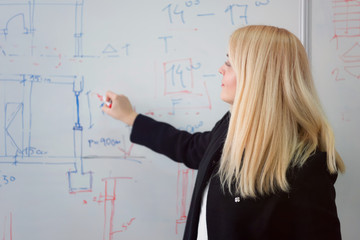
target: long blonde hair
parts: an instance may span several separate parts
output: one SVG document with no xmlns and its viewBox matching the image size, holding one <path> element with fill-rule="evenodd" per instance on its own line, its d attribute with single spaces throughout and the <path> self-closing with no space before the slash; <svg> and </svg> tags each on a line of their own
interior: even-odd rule
<svg viewBox="0 0 360 240">
<path fill-rule="evenodd" d="M 221 158 L 219 173 L 223 188 L 227 188 L 232 192 L 235 183 L 235 192 L 245 198 L 274 193 L 279 190 L 289 191 L 289 184 L 286 177 L 286 173 L 289 167 L 301 166 L 317 150 L 327 152 L 327 166 L 330 173 L 344 172 L 345 168 L 343 161 L 335 149 L 334 135 L 322 109 L 313 81 L 306 52 L 298 38 L 287 30 L 269 26 L 248 26 L 236 30 L 232 35 L 229 42 L 229 61 L 236 74 L 237 81 L 235 98 L 232 108 L 228 131 Z"/>
</svg>

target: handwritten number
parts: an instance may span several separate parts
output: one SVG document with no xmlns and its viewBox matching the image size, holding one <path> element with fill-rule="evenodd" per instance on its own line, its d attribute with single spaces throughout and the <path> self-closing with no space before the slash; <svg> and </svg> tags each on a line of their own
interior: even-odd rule
<svg viewBox="0 0 360 240">
<path fill-rule="evenodd" d="M 184 86 L 183 77 L 183 70 L 180 70 L 181 66 L 180 64 L 179 64 L 176 70 L 176 73 L 179 75 L 181 84 L 183 88 L 186 88 L 185 84 Z"/>
<path fill-rule="evenodd" d="M 241 8 L 242 12 L 242 15 L 238 16 L 240 19 L 244 19 L 246 25 L 247 23 L 248 25 L 247 18 L 247 11 L 248 5 L 232 4 L 233 5 L 229 5 L 225 10 L 225 13 L 229 12 L 231 21 L 232 26 L 233 25 L 235 25 L 234 20 L 233 12 L 233 8 L 236 7 Z"/>
<path fill-rule="evenodd" d="M 192 1 L 186 1 L 185 3 L 186 7 L 191 7 L 193 3 Z"/>
<path fill-rule="evenodd" d="M 189 0 L 190 1 L 186 1 L 185 4 L 186 7 L 192 7 L 194 5 L 199 5 L 200 4 L 200 0 L 193 1 Z"/>
<path fill-rule="evenodd" d="M 257 1 L 256 0 L 255 5 L 259 7 L 260 6 L 266 5 L 270 3 L 270 0 L 266 0 L 266 2 Z"/>
<path fill-rule="evenodd" d="M 3 175 L 3 179 L 5 183 L 6 186 L 9 182 L 9 180 L 8 180 L 6 175 Z"/>
<path fill-rule="evenodd" d="M 176 85 L 175 80 L 175 72 L 179 77 L 179 79 L 182 87 L 185 88 L 186 88 L 186 87 L 183 81 L 183 70 L 180 68 L 182 67 L 181 64 L 178 64 L 175 70 L 175 65 L 173 64 L 170 68 L 170 69 L 165 72 L 167 73 L 171 72 L 171 81 L 173 86 L 175 86 Z"/>
<path fill-rule="evenodd" d="M 173 19 L 172 15 L 174 14 L 176 15 L 180 15 L 181 20 L 183 24 L 185 24 L 184 15 L 184 11 L 182 10 L 178 10 L 178 5 L 175 5 L 175 7 L 173 11 L 172 10 L 172 4 L 168 4 L 165 8 L 162 9 L 162 11 L 166 11 L 167 10 L 169 18 L 169 22 L 172 23 L 173 23 Z"/>
<path fill-rule="evenodd" d="M 168 10 L 168 14 L 170 23 L 174 23 L 172 22 L 171 9 L 171 5 L 173 4 L 171 4 L 167 5 L 164 9 L 161 10 L 164 11 L 167 9 Z"/>
<path fill-rule="evenodd" d="M 335 81 L 342 81 L 346 79 L 343 78 L 339 78 L 339 74 L 340 72 L 338 68 L 336 68 L 330 73 L 333 75 L 335 75 Z"/>
<path fill-rule="evenodd" d="M 2 187 L 4 185 L 8 185 L 10 183 L 15 181 L 16 179 L 14 176 L 2 175 L 2 178 L 0 178 L 0 187 Z"/>
<path fill-rule="evenodd" d="M 184 18 L 184 14 L 183 16 L 184 12 L 183 10 L 179 11 L 177 11 L 178 6 L 177 4 L 174 10 L 174 14 L 176 14 L 181 16 L 182 23 L 184 24 L 185 23 Z"/>
<path fill-rule="evenodd" d="M 196 65 L 191 65 L 188 67 L 185 68 L 189 71 L 193 70 L 191 69 L 197 70 L 201 67 L 201 63 L 197 63 Z"/>
</svg>

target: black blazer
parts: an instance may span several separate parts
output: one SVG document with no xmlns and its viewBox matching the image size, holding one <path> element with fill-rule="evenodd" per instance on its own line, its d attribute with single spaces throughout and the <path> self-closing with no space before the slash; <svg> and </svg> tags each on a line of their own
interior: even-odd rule
<svg viewBox="0 0 360 240">
<path fill-rule="evenodd" d="M 326 165 L 326 153 L 319 152 L 310 157 L 302 168 L 293 168 L 288 170 L 288 178 L 291 188 L 289 193 L 283 192 L 255 199 L 248 198 L 244 199 L 222 190 L 217 172 L 220 157 L 227 130 L 230 116 L 228 112 L 215 126 L 211 131 L 200 133 L 191 134 L 185 131 L 178 130 L 168 124 L 156 121 L 143 115 L 139 115 L 135 120 L 130 137 L 131 141 L 145 146 L 178 162 L 184 163 L 187 167 L 198 170 L 183 240 L 196 240 L 197 234 L 202 195 L 207 183 L 210 182 L 207 203 L 206 215 L 208 236 L 209 240 L 230 240 L 234 239 L 257 240 L 283 239 L 294 240 L 341 240 L 340 228 L 335 201 L 335 191 L 334 186 L 337 176 L 328 173 Z"/>
</svg>

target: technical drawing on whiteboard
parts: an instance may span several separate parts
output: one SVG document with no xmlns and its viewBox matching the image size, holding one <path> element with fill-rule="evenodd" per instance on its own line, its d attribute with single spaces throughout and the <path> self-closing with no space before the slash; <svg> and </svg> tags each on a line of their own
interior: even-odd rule
<svg viewBox="0 0 360 240">
<path fill-rule="evenodd" d="M 79 191 L 90 191 L 92 187 L 92 172 L 84 170 L 82 154 L 83 148 L 83 127 L 80 121 L 80 113 L 79 96 L 83 92 L 84 84 L 84 80 L 82 77 L 70 76 L 47 76 L 24 74 L 18 74 L 16 75 L 0 75 L 0 85 L 6 92 L 0 103 L 0 111 L 4 112 L 5 117 L 4 126 L 0 130 L 1 135 L 4 136 L 4 149 L 0 150 L 1 163 L 10 163 L 15 165 L 24 164 L 44 164 L 73 165 L 73 170 L 68 171 L 69 189 L 71 193 Z M 48 133 L 53 132 L 54 127 L 62 131 L 61 136 L 54 136 Z M 73 108 L 68 106 L 75 106 L 75 112 L 76 120 L 68 116 L 74 116 Z M 54 93 L 60 93 L 61 99 L 54 97 Z M 50 114 L 55 110 L 60 114 Z M 14 91 L 19 94 L 13 95 Z M 46 138 L 48 141 L 41 141 Z"/>
<path fill-rule="evenodd" d="M 191 196 L 195 181 L 195 171 L 191 169 L 187 168 L 183 165 L 178 163 L 177 189 L 177 204 L 176 209 L 177 215 L 175 231 L 177 235 L 179 232 L 179 226 L 182 225 L 184 227 L 187 220 L 187 212 L 188 214 L 190 204 Z"/>
<path fill-rule="evenodd" d="M 339 42 L 339 38 L 353 38 L 360 37 L 360 20 L 358 16 L 360 8 L 360 2 L 355 0 L 338 0 L 333 2 L 333 14 L 334 34 L 333 39 L 336 39 L 338 45 Z"/>
<path fill-rule="evenodd" d="M 125 222 L 119 223 L 121 222 L 114 223 L 115 215 L 115 211 L 117 208 L 115 207 L 117 199 L 117 190 L 118 192 L 117 186 L 119 183 L 119 181 L 132 180 L 132 177 L 109 177 L 101 180 L 105 183 L 105 194 L 102 199 L 98 199 L 104 202 L 104 233 L 103 240 L 110 240 L 114 239 L 114 235 L 125 232 L 131 227 L 136 219 L 135 217 L 129 217 Z"/>
<path fill-rule="evenodd" d="M 66 2 L 52 1 L 32 0 L 30 1 L 4 1 L 0 3 L 0 44 L 2 47 L 2 54 L 9 56 L 33 56 L 56 57 L 59 51 L 64 55 L 75 57 L 83 57 L 82 40 L 83 36 L 82 27 L 82 19 L 84 0 L 75 0 Z M 54 43 L 57 50 L 51 53 L 45 48 L 50 46 L 54 47 Z M 49 24 L 39 24 L 46 21 Z"/>
<path fill-rule="evenodd" d="M 4 56 L 16 58 L 29 56 L 34 57 L 54 58 L 58 60 L 56 68 L 60 67 L 65 57 L 72 61 L 76 58 L 97 58 L 104 57 L 111 58 L 123 56 L 129 56 L 130 43 L 122 44 L 118 50 L 110 44 L 104 46 L 102 50 L 98 49 L 96 54 L 85 54 L 84 47 L 83 18 L 84 0 L 54 1 L 56 0 L 32 0 L 28 1 L 22 0 L 18 0 L 12 1 L 8 0 L 0 2 L 0 56 Z"/>
<path fill-rule="evenodd" d="M 123 135 L 123 141 L 114 141 L 109 138 L 102 138 L 98 141 L 91 139 L 84 141 L 84 130 L 92 131 L 83 127 L 85 120 L 81 119 L 81 106 L 87 106 L 84 93 L 84 78 L 80 76 L 63 75 L 49 76 L 25 74 L 15 74 L 13 75 L 0 75 L 0 85 L 5 94 L 0 100 L 0 111 L 4 113 L 5 119 L 4 124 L 0 129 L 0 144 L 5 147 L 0 149 L 0 163 L 17 165 L 28 164 L 68 165 L 72 166 L 68 173 L 69 192 L 74 193 L 92 190 L 93 172 L 85 168 L 83 160 L 95 158 L 115 158 L 112 156 L 84 156 L 84 146 L 88 149 L 98 144 L 115 146 L 120 154 L 116 158 L 141 164 L 142 157 L 133 157 L 133 144 L 127 144 Z M 55 136 L 52 132 L 61 134 Z M 18 94 L 13 95 L 14 91 Z"/>
<path fill-rule="evenodd" d="M 2 231 L 0 231 L 0 233 L 2 232 L 2 240 L 13 240 L 13 219 L 12 212 L 10 212 L 9 215 L 7 215 L 2 218 L 0 218 L 1 228 L 0 228 Z M 1 215 L 0 217 L 2 217 Z"/>
<path fill-rule="evenodd" d="M 151 109 L 145 114 L 162 116 L 163 114 L 174 115 L 178 112 L 188 115 L 190 113 L 200 114 L 200 110 L 212 110 L 212 105 L 205 79 L 218 76 L 215 74 L 204 74 L 200 77 L 196 78 L 194 77 L 195 71 L 200 72 L 202 65 L 200 62 L 195 62 L 190 58 L 185 58 L 183 59 L 176 59 L 167 61 L 162 63 L 161 69 L 158 70 L 162 72 L 160 80 L 155 80 L 157 81 L 154 85 L 156 86 L 155 99 L 161 99 L 163 104 L 164 102 L 168 106 Z"/>
<path fill-rule="evenodd" d="M 357 17 L 360 10 L 360 2 L 358 1 L 338 0 L 340 1 L 333 1 L 333 17 L 334 35 L 332 40 L 336 40 L 336 47 L 339 52 L 341 51 L 339 57 L 344 64 L 344 66 L 333 69 L 331 73 L 335 78 L 335 81 L 343 81 L 352 78 L 360 79 L 360 45 L 358 39 L 360 36 L 360 19 Z M 343 49 L 341 42 L 345 40 L 353 45 L 348 49 Z"/>
</svg>

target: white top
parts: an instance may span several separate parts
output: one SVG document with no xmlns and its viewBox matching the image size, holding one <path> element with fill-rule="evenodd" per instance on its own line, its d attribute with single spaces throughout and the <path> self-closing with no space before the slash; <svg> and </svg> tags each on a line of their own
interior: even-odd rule
<svg viewBox="0 0 360 240">
<path fill-rule="evenodd" d="M 203 194 L 201 207 L 199 221 L 198 227 L 198 231 L 197 240 L 208 240 L 207 230 L 206 217 L 206 209 L 207 199 L 209 187 L 209 183 L 207 183 L 206 187 Z"/>
</svg>

